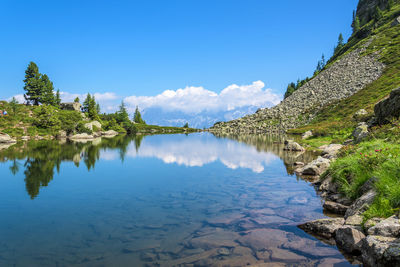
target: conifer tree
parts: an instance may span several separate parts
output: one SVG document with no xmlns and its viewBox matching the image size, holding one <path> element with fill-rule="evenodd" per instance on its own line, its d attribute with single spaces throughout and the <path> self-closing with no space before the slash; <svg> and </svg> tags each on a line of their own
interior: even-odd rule
<svg viewBox="0 0 400 267">
<path fill-rule="evenodd" d="M 145 124 L 145 121 L 142 119 L 141 114 L 138 108 L 138 107 L 137 105 L 135 110 L 134 117 L 134 122 L 136 123 Z"/>
<path fill-rule="evenodd" d="M 41 77 L 43 88 L 40 99 L 40 102 L 43 104 L 54 105 L 52 106 L 56 105 L 56 101 L 54 93 L 54 88 L 53 84 L 50 80 L 48 76 L 45 74 L 44 73 Z"/>
<path fill-rule="evenodd" d="M 344 46 L 344 39 L 342 33 L 340 33 L 338 38 L 338 42 L 336 47 L 334 49 L 334 55 L 336 55 Z"/>
<path fill-rule="evenodd" d="M 353 33 L 359 31 L 360 29 L 360 21 L 358 17 L 358 15 L 355 19 L 353 29 Z"/>
<path fill-rule="evenodd" d="M 86 97 L 86 98 L 83 103 L 82 110 L 83 112 L 87 112 L 89 111 L 89 107 L 91 100 L 91 95 L 88 93 Z"/>
<path fill-rule="evenodd" d="M 38 67 L 34 62 L 30 62 L 25 72 L 25 77 L 24 81 L 25 85 L 24 84 L 24 89 L 26 92 L 24 96 L 26 100 L 29 104 L 38 105 L 39 105 L 43 92 L 43 82 L 40 75 Z"/>
<path fill-rule="evenodd" d="M 383 18 L 383 13 L 381 9 L 380 10 L 379 6 L 376 6 L 375 11 L 375 12 L 374 16 L 376 21 L 378 21 Z"/>
<path fill-rule="evenodd" d="M 76 97 L 74 100 L 75 103 L 79 103 L 80 101 L 79 97 Z"/>
<path fill-rule="evenodd" d="M 61 100 L 59 88 L 56 93 L 55 100 L 55 105 L 58 107 L 60 107 L 61 103 Z"/>
<path fill-rule="evenodd" d="M 125 104 L 122 100 L 120 107 L 119 105 L 119 110 L 117 114 L 118 123 L 127 122 L 129 121 L 129 115 L 126 108 Z"/>
</svg>

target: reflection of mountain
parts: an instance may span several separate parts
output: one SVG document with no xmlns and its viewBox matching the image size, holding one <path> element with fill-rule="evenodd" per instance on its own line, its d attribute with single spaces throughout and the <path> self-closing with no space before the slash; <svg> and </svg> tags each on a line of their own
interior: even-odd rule
<svg viewBox="0 0 400 267">
<path fill-rule="evenodd" d="M 211 126 L 216 122 L 221 121 L 228 121 L 236 119 L 242 117 L 246 115 L 255 113 L 258 108 L 254 106 L 246 106 L 227 111 L 204 111 L 197 113 L 187 113 L 180 111 L 166 111 L 160 108 L 149 108 L 143 111 L 143 116 L 147 123 L 152 124 L 158 125 L 175 126 L 181 126 L 188 122 L 191 127 L 200 128 L 207 128 Z"/>
</svg>

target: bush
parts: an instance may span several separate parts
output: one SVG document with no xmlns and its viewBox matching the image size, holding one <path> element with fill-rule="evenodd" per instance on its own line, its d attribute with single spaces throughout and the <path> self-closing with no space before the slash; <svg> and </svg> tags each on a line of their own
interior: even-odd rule
<svg viewBox="0 0 400 267">
<path fill-rule="evenodd" d="M 81 121 L 81 122 L 78 123 L 76 127 L 76 131 L 79 133 L 84 133 L 91 134 L 93 133 L 92 130 L 89 129 L 84 126 L 85 123 Z"/>
<path fill-rule="evenodd" d="M 39 128 L 47 129 L 51 128 L 55 130 L 59 130 L 61 126 L 61 123 L 57 115 L 58 110 L 55 108 L 51 106 L 47 105 L 43 105 L 36 109 L 36 118 L 34 121 L 34 125 L 38 127 Z"/>
<path fill-rule="evenodd" d="M 61 129 L 65 131 L 66 131 L 67 134 L 70 134 L 74 132 L 77 126 L 82 120 L 82 118 L 80 114 L 76 111 L 60 110 L 58 114 L 59 118 L 59 119 L 61 122 Z"/>
</svg>

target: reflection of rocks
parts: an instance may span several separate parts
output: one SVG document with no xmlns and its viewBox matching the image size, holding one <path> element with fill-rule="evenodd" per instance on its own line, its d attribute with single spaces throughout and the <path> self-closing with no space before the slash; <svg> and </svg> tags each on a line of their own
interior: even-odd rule
<svg viewBox="0 0 400 267">
<path fill-rule="evenodd" d="M 0 133 L 0 144 L 9 144 L 16 143 L 16 140 L 10 137 L 8 134 L 4 133 Z"/>
</svg>

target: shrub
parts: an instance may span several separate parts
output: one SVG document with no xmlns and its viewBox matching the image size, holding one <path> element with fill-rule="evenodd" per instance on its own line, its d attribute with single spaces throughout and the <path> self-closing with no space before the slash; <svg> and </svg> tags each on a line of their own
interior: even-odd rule
<svg viewBox="0 0 400 267">
<path fill-rule="evenodd" d="M 93 133 L 92 130 L 89 129 L 84 126 L 85 123 L 81 121 L 81 122 L 78 123 L 76 127 L 76 131 L 79 133 L 84 133 L 91 134 Z"/>
</svg>

